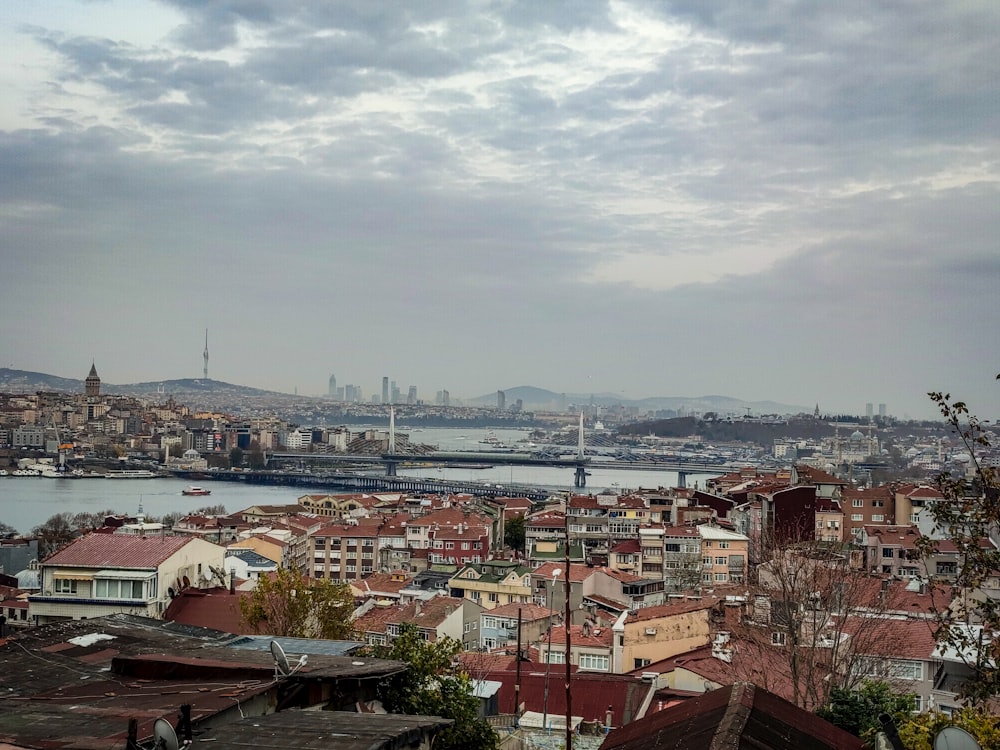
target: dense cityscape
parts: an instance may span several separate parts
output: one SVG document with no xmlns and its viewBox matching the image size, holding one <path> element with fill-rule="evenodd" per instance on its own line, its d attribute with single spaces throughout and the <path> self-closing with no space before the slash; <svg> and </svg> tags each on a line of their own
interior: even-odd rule
<svg viewBox="0 0 1000 750">
<path fill-rule="evenodd" d="M 491 746 L 515 737 L 530 748 L 568 731 L 577 747 L 600 747 L 607 731 L 732 686 L 754 685 L 810 716 L 802 731 L 821 738 L 820 715 L 863 737 L 873 726 L 845 726 L 836 713 L 856 695 L 883 689 L 883 709 L 896 697 L 900 732 L 919 737 L 921 716 L 992 710 L 989 614 L 974 602 L 1000 598 L 1000 581 L 994 573 L 969 584 L 963 538 L 941 521 L 940 508 L 964 502 L 939 475 L 978 480 L 998 462 L 987 431 L 972 445 L 944 423 L 898 422 L 882 406 L 859 416 L 808 414 L 637 413 L 620 405 L 570 404 L 562 411 L 525 411 L 523 404 L 468 407 L 395 403 L 390 387 L 363 415 L 368 425 L 295 423 L 274 413 L 250 417 L 183 403 L 161 392 L 152 398 L 105 393 L 94 365 L 79 392 L 0 393 L 0 467 L 4 504 L 18 503 L 28 487 L 91 486 L 93 480 L 191 481 L 182 494 L 205 503 L 199 510 L 151 516 L 119 508 L 91 514 L 71 507 L 27 530 L 0 523 L 0 586 L 10 668 L 63 640 L 75 643 L 95 618 L 111 618 L 113 631 L 140 644 L 140 621 L 162 623 L 148 648 L 190 649 L 165 626 L 171 622 L 221 648 L 220 632 L 279 644 L 301 662 L 294 669 L 275 655 L 279 679 L 244 691 L 245 707 L 277 701 L 305 707 L 314 699 L 290 696 L 298 679 L 326 681 L 334 694 L 400 710 L 399 696 L 385 687 L 395 659 L 415 660 L 413 649 L 438 649 L 467 682 L 469 715 L 451 714 L 450 740 L 443 723 L 420 730 L 449 747 Z M 417 425 L 429 415 L 446 423 L 489 426 L 465 453 L 479 462 L 564 466 L 565 486 L 531 487 L 434 479 L 435 470 L 464 456 L 420 441 L 422 428 L 396 428 L 396 419 Z M 289 501 L 224 508 L 209 497 L 220 482 L 282 487 Z M 586 476 L 596 469 L 648 472 L 649 484 L 586 491 Z M 346 663 L 369 665 L 368 681 L 345 693 Z M 50 699 L 27 681 L 12 688 L 31 707 Z M 94 646 L 66 659 L 99 666 L 107 653 Z M 995 526 L 974 540 L 987 555 L 996 555 Z M 262 658 L 243 651 L 233 664 L 251 674 Z M 426 481 L 397 477 L 400 464 L 427 472 Z M 208 663 L 191 667 L 191 680 L 214 679 Z M 331 380 L 330 407 L 351 410 Z M 433 482 L 413 492 L 395 488 L 398 481 Z M 112 665 L 118 680 L 146 673 Z M 220 713 L 199 706 L 193 726 Z M 493 431 L 520 437 L 505 445 Z M 18 736 L 32 747 L 35 729 Z M 955 640 L 941 640 L 942 623 Z"/>
</svg>

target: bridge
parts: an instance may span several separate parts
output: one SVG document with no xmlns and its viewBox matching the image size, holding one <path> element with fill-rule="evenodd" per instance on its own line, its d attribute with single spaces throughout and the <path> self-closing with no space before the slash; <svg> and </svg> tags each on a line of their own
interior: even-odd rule
<svg viewBox="0 0 1000 750">
<path fill-rule="evenodd" d="M 586 486 L 586 467 L 592 460 L 585 455 L 583 419 L 582 412 L 579 420 L 577 452 L 575 456 L 567 458 L 536 453 L 496 452 L 453 452 L 436 451 L 424 454 L 405 454 L 397 452 L 394 419 L 394 410 L 390 409 L 388 452 L 379 456 L 369 456 L 338 454 L 312 454 L 275 452 L 265 455 L 265 465 L 269 465 L 271 461 L 293 461 L 298 462 L 372 464 L 379 463 L 384 464 L 386 477 L 396 477 L 398 466 L 408 464 L 423 464 L 427 465 L 460 464 L 565 467 L 574 469 L 574 487 L 581 488 Z"/>
<path fill-rule="evenodd" d="M 297 487 L 309 490 L 351 489 L 363 492 L 387 492 L 449 494 L 462 493 L 488 497 L 526 497 L 534 501 L 542 501 L 560 491 L 555 489 L 548 490 L 535 486 L 509 484 L 505 485 L 426 478 L 363 475 L 347 472 L 324 472 L 320 474 L 300 472 L 244 471 L 240 472 L 213 472 L 209 478 L 213 481 L 223 481 L 239 483 Z M 171 470 L 174 476 L 202 481 L 206 476 L 202 471 Z"/>
</svg>

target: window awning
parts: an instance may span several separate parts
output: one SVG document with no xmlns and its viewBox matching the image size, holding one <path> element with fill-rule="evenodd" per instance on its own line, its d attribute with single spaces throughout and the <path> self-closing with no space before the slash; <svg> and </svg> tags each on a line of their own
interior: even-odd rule
<svg viewBox="0 0 1000 750">
<path fill-rule="evenodd" d="M 54 579 L 73 580 L 92 580 L 94 576 L 94 572 L 80 570 L 68 569 L 55 569 L 52 574 Z"/>
<path fill-rule="evenodd" d="M 94 578 L 107 579 L 141 580 L 145 580 L 156 575 L 156 571 L 152 570 L 143 571 L 139 570 L 105 569 L 94 574 Z"/>
</svg>

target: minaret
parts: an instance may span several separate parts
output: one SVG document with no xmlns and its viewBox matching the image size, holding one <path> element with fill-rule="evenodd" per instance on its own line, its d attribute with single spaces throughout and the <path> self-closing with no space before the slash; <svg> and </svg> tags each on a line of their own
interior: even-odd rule
<svg viewBox="0 0 1000 750">
<path fill-rule="evenodd" d="M 204 364 L 203 371 L 203 378 L 207 380 L 208 378 L 208 365 L 209 361 L 208 338 L 208 329 L 206 329 L 205 336 L 205 346 L 203 354 L 203 360 Z"/>
</svg>

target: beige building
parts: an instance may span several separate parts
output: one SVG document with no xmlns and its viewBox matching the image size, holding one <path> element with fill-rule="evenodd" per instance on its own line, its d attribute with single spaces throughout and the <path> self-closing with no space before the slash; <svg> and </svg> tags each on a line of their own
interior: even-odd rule
<svg viewBox="0 0 1000 750">
<path fill-rule="evenodd" d="M 613 654 L 613 672 L 627 672 L 709 644 L 711 640 L 711 611 L 719 605 L 719 600 L 713 597 L 678 600 L 661 606 L 644 608 L 623 614 L 613 627 L 615 635 Z"/>
<path fill-rule="evenodd" d="M 749 538 L 742 534 L 724 529 L 711 524 L 699 524 L 697 528 L 701 542 L 702 562 L 702 586 L 724 585 L 731 583 L 741 583 L 745 580 L 749 550 Z"/>
</svg>

